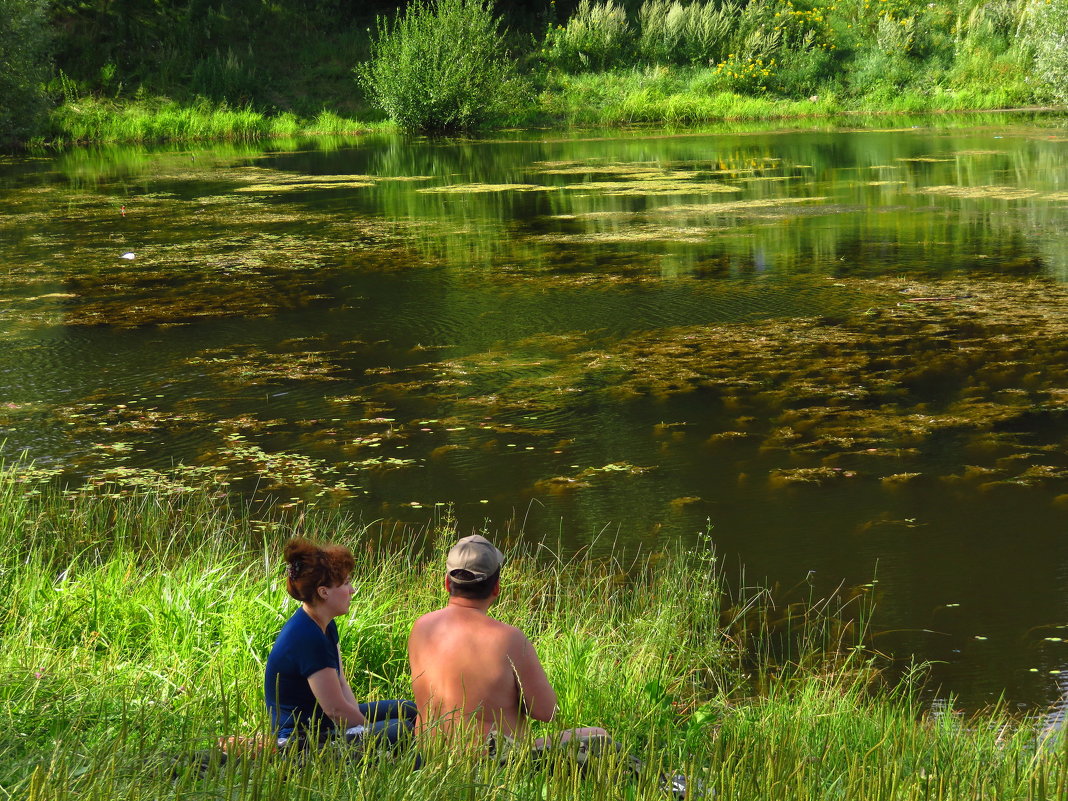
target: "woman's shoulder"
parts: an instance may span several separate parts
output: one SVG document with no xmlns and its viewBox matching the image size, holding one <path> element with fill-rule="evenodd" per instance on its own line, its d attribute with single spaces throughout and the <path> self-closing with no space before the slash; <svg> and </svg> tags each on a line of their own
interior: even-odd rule
<svg viewBox="0 0 1068 801">
<path fill-rule="evenodd" d="M 280 639 L 284 637 L 288 639 L 303 640 L 320 640 L 324 638 L 336 643 L 339 639 L 337 627 L 332 619 L 328 624 L 325 633 L 318 624 L 302 607 L 298 607 L 284 625 L 279 635 Z"/>
</svg>

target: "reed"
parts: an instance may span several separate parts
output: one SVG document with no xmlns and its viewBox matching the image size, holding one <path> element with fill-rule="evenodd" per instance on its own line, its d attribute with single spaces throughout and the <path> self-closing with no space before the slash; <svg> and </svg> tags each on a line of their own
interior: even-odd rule
<svg viewBox="0 0 1068 801">
<path fill-rule="evenodd" d="M 449 519 L 400 542 L 346 516 L 309 513 L 287 518 L 234 505 L 207 490 L 175 495 L 149 489 L 121 498 L 86 492 L 30 494 L 15 465 L 0 473 L 0 586 L 14 602 L 0 612 L 0 727 L 0 785 L 7 796 L 38 800 L 221 797 L 234 799 L 567 798 L 664 798 L 660 773 L 685 772 L 695 799 L 699 786 L 723 799 L 867 798 L 873 799 L 1061 798 L 1068 780 L 1068 751 L 1043 745 L 1034 723 L 995 711 L 972 717 L 921 709 L 913 682 L 887 688 L 863 645 L 864 621 L 849 604 L 831 599 L 778 608 L 763 590 L 727 592 L 719 562 L 705 539 L 690 551 L 674 548 L 641 554 L 563 557 L 555 544 L 513 545 L 496 616 L 529 632 L 561 697 L 560 720 L 542 729 L 579 724 L 602 724 L 647 765 L 636 780 L 623 785 L 623 763 L 608 756 L 584 774 L 565 762 L 550 770 L 519 762 L 502 769 L 457 761 L 433 762 L 413 773 L 410 755 L 355 761 L 331 751 L 296 764 L 264 752 L 220 764 L 211 754 L 217 736 L 265 732 L 261 671 L 273 637 L 291 611 L 279 563 L 281 544 L 294 532 L 347 543 L 356 555 L 353 610 L 341 624 L 343 657 L 358 695 L 371 698 L 408 695 L 405 637 L 414 617 L 443 603 L 440 582 L 444 553 L 458 533 Z"/>
</svg>

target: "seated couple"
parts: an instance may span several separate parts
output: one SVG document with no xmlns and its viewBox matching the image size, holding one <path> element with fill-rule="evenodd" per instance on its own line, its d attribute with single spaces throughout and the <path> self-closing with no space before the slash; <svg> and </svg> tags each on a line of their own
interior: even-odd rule
<svg viewBox="0 0 1068 801">
<path fill-rule="evenodd" d="M 556 711 L 556 697 L 531 642 L 520 630 L 489 617 L 487 611 L 500 593 L 500 573 L 505 556 L 483 537 L 475 535 L 461 539 L 448 553 L 444 583 L 450 599 L 444 608 L 419 617 L 412 628 L 408 648 L 415 701 L 358 703 L 342 669 L 335 618 L 347 614 L 354 592 L 350 580 L 354 564 L 352 553 L 342 546 L 321 547 L 297 538 L 286 544 L 287 591 L 302 603 L 280 632 L 266 664 L 265 691 L 272 727 L 282 748 L 321 744 L 340 737 L 350 740 L 373 737 L 393 747 L 403 744 L 414 730 L 421 753 L 432 754 L 443 750 L 482 750 L 500 758 L 514 740 L 527 737 L 527 720 L 551 721 Z M 609 741 L 603 728 L 584 728 L 560 732 L 553 742 L 562 743 L 577 737 Z M 541 738 L 531 743 L 536 750 L 552 744 Z"/>
</svg>

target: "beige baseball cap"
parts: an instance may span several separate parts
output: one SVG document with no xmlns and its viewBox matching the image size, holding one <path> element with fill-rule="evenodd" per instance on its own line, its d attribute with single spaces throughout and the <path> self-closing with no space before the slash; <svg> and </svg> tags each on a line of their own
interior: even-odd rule
<svg viewBox="0 0 1068 801">
<path fill-rule="evenodd" d="M 469 584 L 482 581 L 496 573 L 504 565 L 505 557 L 490 541 L 480 535 L 470 535 L 459 540 L 448 553 L 446 567 L 450 580 L 456 585 Z M 456 571 L 467 571 L 458 575 Z"/>
</svg>

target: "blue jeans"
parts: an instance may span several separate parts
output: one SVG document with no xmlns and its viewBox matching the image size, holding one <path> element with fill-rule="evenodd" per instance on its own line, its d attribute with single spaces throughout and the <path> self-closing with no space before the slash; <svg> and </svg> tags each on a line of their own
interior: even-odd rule
<svg viewBox="0 0 1068 801">
<path fill-rule="evenodd" d="M 336 728 L 320 728 L 316 734 L 310 734 L 302 730 L 296 730 L 287 740 L 279 741 L 279 746 L 286 751 L 293 749 L 301 753 L 309 747 L 316 744 L 320 747 L 342 736 L 351 741 L 361 736 L 369 741 L 379 740 L 388 745 L 391 750 L 398 750 L 411 741 L 417 710 L 415 703 L 407 700 L 384 700 L 357 704 L 365 719 L 365 730 L 363 734 L 355 736 L 344 734 Z"/>
<path fill-rule="evenodd" d="M 358 707 L 366 719 L 366 736 L 373 738 L 383 738 L 394 749 L 411 738 L 418 710 L 413 701 L 403 700 L 383 700 L 358 704 Z"/>
</svg>

